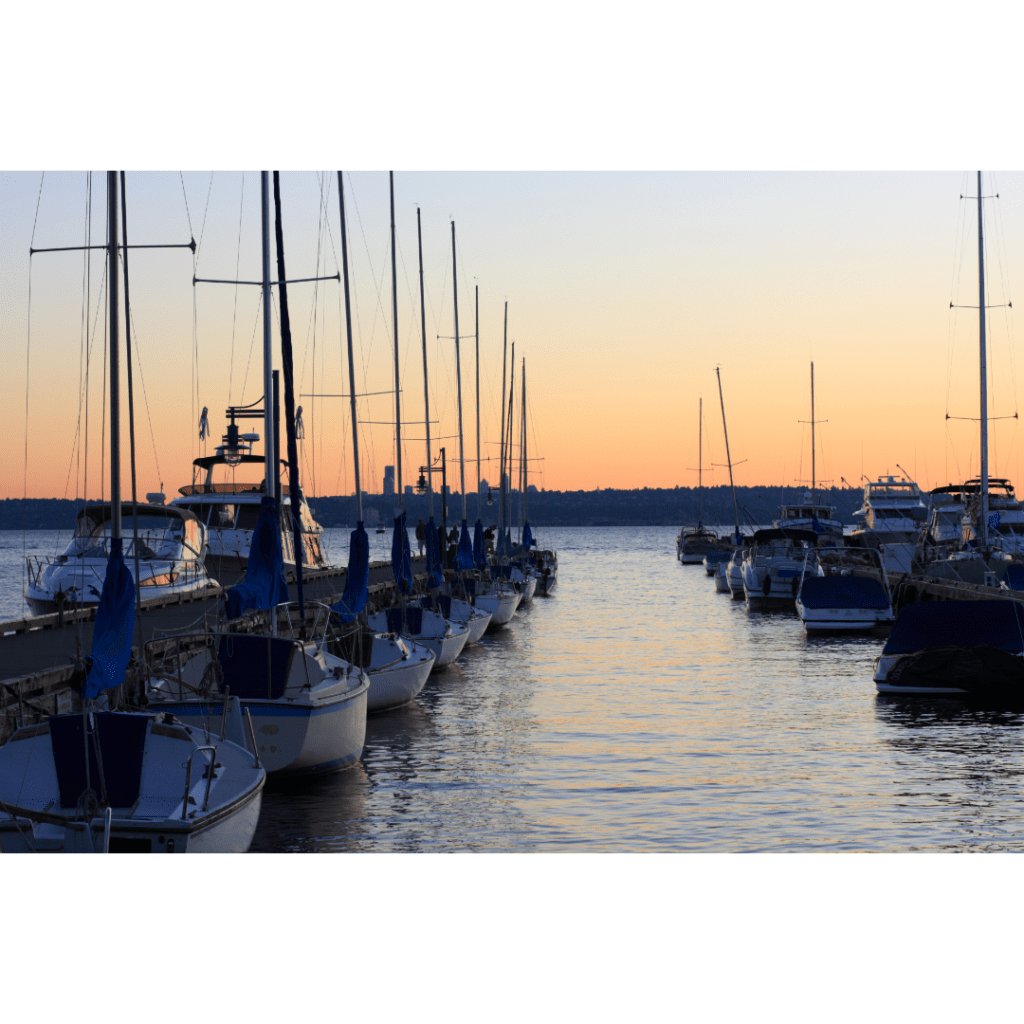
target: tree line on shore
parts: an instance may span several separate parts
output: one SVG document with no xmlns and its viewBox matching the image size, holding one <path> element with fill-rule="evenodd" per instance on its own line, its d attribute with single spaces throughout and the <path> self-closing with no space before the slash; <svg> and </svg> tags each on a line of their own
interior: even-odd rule
<svg viewBox="0 0 1024 1024">
<path fill-rule="evenodd" d="M 689 487 L 624 489 L 599 489 L 588 491 L 538 490 L 530 486 L 527 497 L 530 523 L 541 526 L 623 525 L 627 526 L 696 524 L 698 513 L 698 489 Z M 77 499 L 0 499 L 0 530 L 70 529 L 83 502 Z M 741 526 L 769 524 L 778 514 L 778 504 L 802 502 L 806 487 L 736 487 Z M 309 503 L 315 517 L 324 528 L 353 527 L 356 517 L 356 496 L 343 496 L 309 496 Z M 733 520 L 732 494 L 728 485 L 703 488 L 701 520 L 706 525 L 730 524 Z M 836 517 L 849 525 L 856 522 L 852 514 L 861 505 L 862 490 L 858 488 L 821 488 L 827 504 L 835 505 Z M 395 495 L 364 494 L 364 514 L 368 526 L 389 525 L 395 502 Z M 428 517 L 427 496 L 408 492 L 403 499 L 410 527 Z M 499 509 L 496 490 L 492 493 L 493 505 L 480 501 L 480 515 L 486 525 L 497 524 Z M 450 525 L 461 519 L 461 496 L 455 492 L 448 494 L 448 520 Z M 512 491 L 511 508 L 514 523 L 520 520 L 521 494 Z M 470 523 L 477 518 L 477 495 L 470 493 L 467 502 Z M 434 519 L 441 521 L 441 495 L 434 494 Z"/>
</svg>

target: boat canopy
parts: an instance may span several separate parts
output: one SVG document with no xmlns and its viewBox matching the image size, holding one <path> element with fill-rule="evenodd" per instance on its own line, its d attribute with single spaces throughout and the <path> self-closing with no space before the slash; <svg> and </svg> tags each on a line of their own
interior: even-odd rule
<svg viewBox="0 0 1024 1024">
<path fill-rule="evenodd" d="M 890 609 L 890 602 L 884 588 L 878 580 L 868 577 L 831 575 L 833 576 L 809 576 L 805 578 L 800 591 L 800 600 L 807 609 Z"/>
<path fill-rule="evenodd" d="M 899 612 L 882 654 L 887 655 L 914 653 L 930 648 L 951 647 L 971 648 L 986 645 L 1014 653 L 1024 652 L 1024 607 L 1015 600 L 951 600 L 920 602 L 906 606 Z"/>
<path fill-rule="evenodd" d="M 763 544 L 778 540 L 801 542 L 807 543 L 816 547 L 818 536 L 815 532 L 808 530 L 776 528 L 755 531 L 752 540 L 752 544 Z"/>
<path fill-rule="evenodd" d="M 1010 589 L 1017 591 L 1024 590 L 1024 566 L 1017 563 L 1013 563 L 1007 566 L 1003 576 L 1003 580 Z"/>
</svg>

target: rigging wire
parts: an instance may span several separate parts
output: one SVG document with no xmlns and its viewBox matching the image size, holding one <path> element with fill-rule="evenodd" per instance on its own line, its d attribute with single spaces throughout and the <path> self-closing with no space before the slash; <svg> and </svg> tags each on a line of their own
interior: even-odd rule
<svg viewBox="0 0 1024 1024">
<path fill-rule="evenodd" d="M 236 267 L 233 310 L 232 330 L 229 367 L 229 406 L 233 405 L 232 397 L 233 391 L 233 367 L 237 317 L 238 293 L 239 287 L 240 249 L 244 204 L 245 173 L 243 170 L 241 178 L 240 200 L 238 234 L 236 253 Z"/>
<path fill-rule="evenodd" d="M 33 225 L 32 237 L 30 242 L 27 319 L 25 411 L 24 446 L 23 487 L 22 517 L 23 523 L 23 556 L 22 560 L 23 572 L 23 580 L 27 585 L 27 483 L 30 388 L 31 324 L 32 264 L 32 253 L 45 175 L 42 171 Z"/>
</svg>

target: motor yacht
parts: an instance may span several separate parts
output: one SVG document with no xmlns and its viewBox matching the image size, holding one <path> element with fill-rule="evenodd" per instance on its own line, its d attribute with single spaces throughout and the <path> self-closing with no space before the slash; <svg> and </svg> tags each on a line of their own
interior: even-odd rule
<svg viewBox="0 0 1024 1024">
<path fill-rule="evenodd" d="M 121 503 L 121 514 L 124 531 L 124 559 L 143 600 L 199 592 L 218 585 L 208 574 L 204 561 L 207 548 L 207 528 L 188 510 L 164 505 Z M 54 557 L 29 556 L 25 598 L 34 614 L 45 614 L 63 607 L 95 605 L 99 602 L 109 558 L 112 523 L 112 504 L 89 505 L 79 512 L 71 542 L 61 555 Z M 137 514 L 138 530 L 138 577 L 136 581 L 136 551 L 132 535 Z"/>
</svg>

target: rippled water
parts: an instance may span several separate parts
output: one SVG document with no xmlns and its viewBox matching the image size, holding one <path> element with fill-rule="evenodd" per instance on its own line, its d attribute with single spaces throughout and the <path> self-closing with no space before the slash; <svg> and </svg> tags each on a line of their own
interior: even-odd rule
<svg viewBox="0 0 1024 1024">
<path fill-rule="evenodd" d="M 882 639 L 807 639 L 794 613 L 749 614 L 742 603 L 718 592 L 700 566 L 681 566 L 674 557 L 675 528 L 544 529 L 541 541 L 559 550 L 560 574 L 556 593 L 520 610 L 509 627 L 467 650 L 456 665 L 433 676 L 413 706 L 370 718 L 361 765 L 316 783 L 268 786 L 253 850 L 317 851 L 591 851 L 1024 850 L 1024 715 L 969 707 L 958 702 L 880 698 L 871 681 L 871 665 Z M 3 600 L 9 603 L 12 582 L 20 599 L 21 535 L 0 542 Z M 54 535 L 39 533 L 35 538 L 44 551 Z"/>
</svg>

